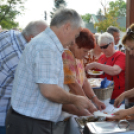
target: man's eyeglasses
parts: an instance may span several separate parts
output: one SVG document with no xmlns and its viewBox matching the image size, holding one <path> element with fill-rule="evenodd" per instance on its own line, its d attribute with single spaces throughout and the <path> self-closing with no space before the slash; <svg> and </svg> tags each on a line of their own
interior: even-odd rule
<svg viewBox="0 0 134 134">
<path fill-rule="evenodd" d="M 129 37 L 129 34 L 134 40 L 134 36 L 131 36 L 134 35 L 134 31 L 133 31 L 129 28 L 128 27 L 126 32 Z M 130 35 L 131 33 L 132 35 Z"/>
<path fill-rule="evenodd" d="M 101 49 L 107 49 L 107 48 L 111 43 L 108 44 L 103 46 L 100 46 Z"/>
</svg>

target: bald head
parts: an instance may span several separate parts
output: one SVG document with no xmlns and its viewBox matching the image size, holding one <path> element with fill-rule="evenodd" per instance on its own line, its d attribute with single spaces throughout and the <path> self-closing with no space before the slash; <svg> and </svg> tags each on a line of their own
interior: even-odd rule
<svg viewBox="0 0 134 134">
<path fill-rule="evenodd" d="M 39 21 L 33 21 L 31 22 L 23 29 L 22 34 L 27 41 L 28 43 L 31 39 L 32 38 L 34 37 L 45 30 L 48 25 L 47 25 L 45 21 L 41 20 L 37 20 Z"/>
</svg>

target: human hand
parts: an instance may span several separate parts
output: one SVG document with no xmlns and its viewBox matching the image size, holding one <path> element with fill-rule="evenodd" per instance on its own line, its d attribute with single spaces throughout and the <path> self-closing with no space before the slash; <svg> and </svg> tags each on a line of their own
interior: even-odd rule
<svg viewBox="0 0 134 134">
<path fill-rule="evenodd" d="M 86 109 L 81 109 L 83 110 L 78 110 L 78 114 L 76 115 L 81 116 L 91 116 L 92 114 Z"/>
<path fill-rule="evenodd" d="M 104 103 L 102 102 L 97 98 L 95 98 L 94 102 L 97 107 L 100 111 L 105 109 L 106 107 Z"/>
<path fill-rule="evenodd" d="M 96 62 L 92 62 L 92 63 L 87 64 L 85 68 L 87 72 L 87 70 L 92 70 L 90 69 L 96 68 Z"/>
<path fill-rule="evenodd" d="M 91 114 L 93 114 L 96 110 L 97 112 L 97 109 L 95 105 L 90 101 L 90 107 L 88 109 Z"/>
<path fill-rule="evenodd" d="M 122 109 L 118 111 L 112 114 L 114 115 L 111 117 L 107 117 L 107 119 L 114 120 L 119 120 L 124 118 L 125 120 L 125 118 L 128 114 L 128 113 L 126 109 Z"/>
<path fill-rule="evenodd" d="M 123 100 L 125 99 L 125 92 L 123 93 L 115 99 L 114 106 L 114 107 L 118 108 Z"/>
<path fill-rule="evenodd" d="M 76 96 L 76 100 L 73 102 L 74 104 L 77 108 L 77 109 L 81 110 L 88 109 L 90 113 L 94 113 L 92 112 L 97 111 L 96 107 L 94 105 L 87 97 L 83 96 Z"/>
</svg>

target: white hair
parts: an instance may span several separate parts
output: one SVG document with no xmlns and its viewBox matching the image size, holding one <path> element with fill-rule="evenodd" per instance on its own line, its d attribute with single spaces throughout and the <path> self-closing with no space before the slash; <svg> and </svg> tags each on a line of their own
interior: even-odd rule
<svg viewBox="0 0 134 134">
<path fill-rule="evenodd" d="M 71 9 L 63 8 L 61 8 L 57 10 L 55 14 L 54 14 L 50 23 L 50 27 L 53 26 L 57 26 L 57 27 L 61 26 L 66 23 L 69 22 L 71 22 L 72 26 L 75 27 L 82 27 L 83 26 L 83 22 L 81 17 L 75 10 Z"/>
<path fill-rule="evenodd" d="M 105 32 L 101 34 L 99 38 L 99 45 L 104 44 L 114 43 L 114 38 L 110 33 L 106 32 Z"/>
<path fill-rule="evenodd" d="M 28 37 L 32 35 L 33 36 L 37 36 L 35 35 L 39 34 L 42 29 L 42 27 L 46 26 L 47 28 L 47 25 L 45 21 L 43 20 L 39 20 L 35 21 L 31 21 L 24 29 L 23 28 L 22 35 Z"/>
</svg>

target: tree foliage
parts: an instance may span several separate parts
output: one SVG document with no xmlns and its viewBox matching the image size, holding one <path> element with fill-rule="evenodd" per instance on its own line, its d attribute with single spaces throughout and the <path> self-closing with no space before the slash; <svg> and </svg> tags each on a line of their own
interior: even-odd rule
<svg viewBox="0 0 134 134">
<path fill-rule="evenodd" d="M 126 2 L 123 0 L 116 0 L 115 2 L 113 1 L 109 2 L 109 9 L 108 7 L 105 13 L 105 19 L 101 21 L 98 21 L 100 22 L 94 24 L 94 27 L 96 27 L 98 32 L 105 31 L 107 30 L 107 26 L 108 27 L 111 25 L 119 28 L 120 30 L 125 31 L 125 28 L 120 27 L 117 21 L 118 18 L 121 17 L 126 16 Z"/>
<path fill-rule="evenodd" d="M 0 25 L 3 27 L 1 28 L 10 29 L 14 27 L 17 27 L 19 25 L 18 22 L 15 22 L 16 16 L 21 14 L 21 11 L 25 10 L 24 9 L 24 5 L 23 7 L 24 1 L 25 0 L 2 0 L 3 2 L 4 3 L 0 5 Z M 6 5 L 5 3 L 6 1 Z"/>
<path fill-rule="evenodd" d="M 122 16 L 126 16 L 126 2 L 123 0 L 117 0 L 114 2 L 115 1 L 111 1 L 109 4 L 109 12 L 113 11 L 116 6 L 118 9 L 118 11 L 116 13 L 116 17 Z"/>
<path fill-rule="evenodd" d="M 54 2 L 54 6 L 56 7 L 53 8 L 53 12 L 50 12 L 50 16 L 52 19 L 53 14 L 57 11 L 58 8 L 62 7 L 66 7 L 67 5 L 66 1 L 64 0 L 55 0 Z"/>
<path fill-rule="evenodd" d="M 115 6 L 114 10 L 108 13 L 106 13 L 105 18 L 104 20 L 100 21 L 99 22 L 94 24 L 94 27 L 96 27 L 98 32 L 105 31 L 107 30 L 107 27 L 111 26 L 109 25 L 115 26 L 119 28 L 119 23 L 118 25 L 117 20 L 119 18 L 116 17 L 116 13 L 118 10 L 117 6 L 116 8 Z"/>
<path fill-rule="evenodd" d="M 102 15 L 102 10 L 100 8 L 97 13 L 97 15 L 102 16 L 103 14 Z"/>
<path fill-rule="evenodd" d="M 81 15 L 81 17 L 83 20 L 84 21 L 88 23 L 89 23 L 90 17 L 91 19 L 91 14 L 88 13 L 84 15 Z"/>
</svg>

